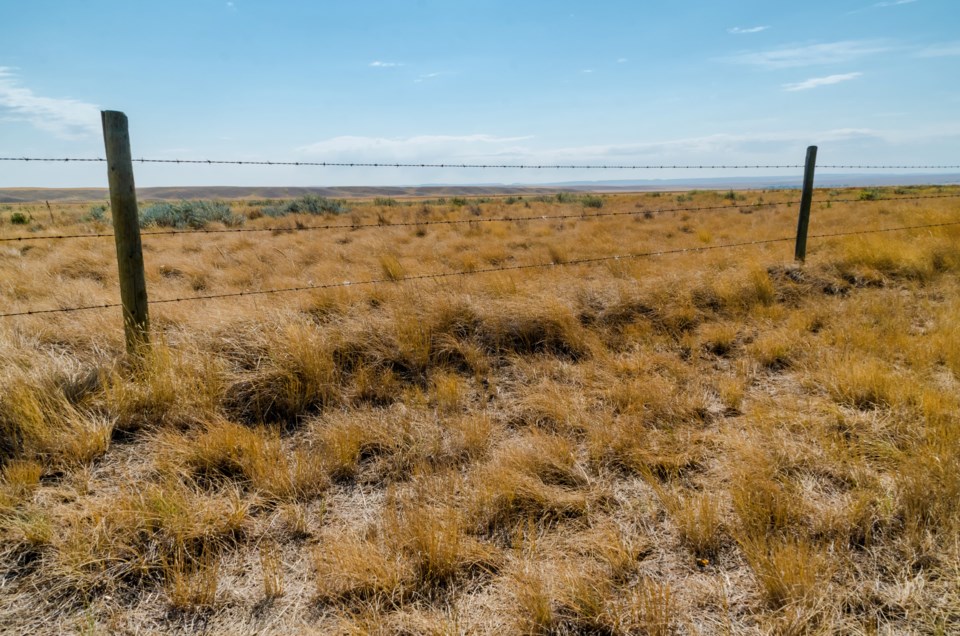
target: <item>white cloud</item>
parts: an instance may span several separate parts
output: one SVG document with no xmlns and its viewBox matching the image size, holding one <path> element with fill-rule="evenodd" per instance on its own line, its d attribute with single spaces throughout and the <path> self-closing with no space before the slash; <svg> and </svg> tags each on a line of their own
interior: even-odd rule
<svg viewBox="0 0 960 636">
<path fill-rule="evenodd" d="M 392 68 L 404 66 L 404 63 L 394 62 L 388 62 L 376 60 L 369 64 L 370 67 L 383 68 Z"/>
<path fill-rule="evenodd" d="M 783 84 L 783 89 L 790 92 L 807 90 L 823 86 L 836 84 L 852 80 L 862 76 L 862 72 L 854 72 L 852 73 L 831 75 L 826 77 L 812 78 L 796 83 L 789 83 Z"/>
<path fill-rule="evenodd" d="M 65 98 L 53 98 L 36 95 L 32 90 L 21 86 L 13 69 L 9 67 L 0 67 L 0 112 L 6 120 L 27 122 L 36 128 L 64 139 L 79 139 L 100 131 L 100 110 L 98 106 L 78 100 Z"/>
<path fill-rule="evenodd" d="M 625 63 L 629 60 L 626 58 L 619 58 L 615 61 L 619 64 Z"/>
<path fill-rule="evenodd" d="M 582 146 L 540 151 L 532 154 L 530 158 L 536 161 L 554 160 L 563 161 L 608 161 L 618 163 L 628 163 L 632 161 L 647 162 L 658 164 L 685 163 L 693 160 L 706 162 L 718 158 L 719 163 L 730 163 L 719 159 L 721 157 L 741 157 L 767 153 L 782 156 L 790 151 L 790 147 L 805 148 L 808 144 L 834 143 L 881 139 L 880 133 L 869 129 L 842 128 L 817 132 L 787 131 L 776 133 L 732 134 L 716 134 L 707 136 L 652 142 Z"/>
<path fill-rule="evenodd" d="M 766 30 L 771 27 L 765 25 L 764 26 L 748 27 L 747 28 L 735 27 L 727 29 L 727 32 L 731 34 L 749 34 L 761 32 Z"/>
<path fill-rule="evenodd" d="M 725 58 L 726 61 L 769 69 L 795 68 L 808 66 L 844 63 L 857 59 L 894 50 L 891 45 L 879 41 L 850 40 L 827 43 L 778 48 L 765 51 L 747 52 Z"/>
<path fill-rule="evenodd" d="M 931 45 L 918 50 L 915 54 L 916 57 L 923 58 L 951 57 L 960 56 L 960 42 L 947 43 Z"/>
<path fill-rule="evenodd" d="M 863 8 L 853 10 L 847 12 L 847 15 L 851 15 L 866 12 L 873 9 L 894 7 L 918 2 L 920 0 L 884 0 Z"/>
<path fill-rule="evenodd" d="M 594 73 L 594 70 L 592 69 L 585 69 L 581 70 L 581 73 L 586 74 L 590 74 Z"/>
<path fill-rule="evenodd" d="M 458 74 L 456 72 L 443 71 L 439 72 L 433 72 L 419 75 L 414 81 L 416 83 L 421 83 L 427 80 L 429 80 L 444 76 L 454 75 Z"/>
<path fill-rule="evenodd" d="M 825 144 L 834 147 L 889 142 L 884 134 L 869 129 L 842 128 L 823 131 L 794 131 L 742 134 L 724 134 L 651 142 L 602 144 L 554 148 L 534 147 L 530 136 L 500 137 L 489 135 L 427 135 L 402 138 L 387 138 L 356 136 L 336 137 L 299 148 L 303 155 L 327 161 L 397 163 L 501 163 L 534 165 L 560 163 L 648 164 L 659 165 L 696 163 L 779 162 L 786 156 L 802 157 L 806 147 L 811 144 Z M 452 173 L 459 180 L 476 181 L 476 175 Z"/>
<path fill-rule="evenodd" d="M 401 138 L 369 137 L 363 136 L 341 136 L 321 141 L 298 148 L 298 152 L 308 155 L 349 159 L 354 160 L 358 158 L 401 160 L 415 162 L 419 160 L 453 158 L 460 159 L 509 150 L 509 145 L 533 138 L 529 136 L 509 137 L 500 137 L 483 134 L 471 135 L 424 135 Z"/>
<path fill-rule="evenodd" d="M 917 0 L 889 0 L 887 1 L 879 2 L 874 4 L 873 7 L 880 8 L 890 7 L 895 6 L 909 4 L 919 1 Z"/>
</svg>

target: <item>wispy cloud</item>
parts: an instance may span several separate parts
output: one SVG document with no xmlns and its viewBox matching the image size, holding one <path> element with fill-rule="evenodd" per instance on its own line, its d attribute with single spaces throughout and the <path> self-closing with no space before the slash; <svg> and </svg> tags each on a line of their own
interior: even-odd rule
<svg viewBox="0 0 960 636">
<path fill-rule="evenodd" d="M 761 26 L 749 27 L 741 28 L 743 27 L 736 27 L 728 28 L 727 31 L 728 33 L 737 35 L 742 34 L 749 34 L 758 33 L 769 29 L 770 27 L 766 25 Z"/>
<path fill-rule="evenodd" d="M 953 42 L 949 43 L 935 44 L 920 49 L 916 51 L 915 56 L 921 58 L 928 58 L 947 57 L 960 56 L 960 42 Z"/>
<path fill-rule="evenodd" d="M 417 77 L 414 81 L 416 83 L 421 83 L 425 81 L 435 79 L 439 77 L 455 75 L 457 72 L 445 71 L 440 71 L 438 72 L 434 72 L 422 74 Z"/>
<path fill-rule="evenodd" d="M 298 152 L 308 155 L 351 158 L 378 157 L 415 160 L 423 158 L 464 157 L 508 151 L 511 144 L 533 138 L 529 136 L 509 137 L 501 137 L 485 134 L 473 134 L 471 135 L 424 135 L 401 138 L 369 137 L 363 136 L 341 136 L 321 141 L 298 148 Z"/>
<path fill-rule="evenodd" d="M 917 2 L 919 0 L 889 0 L 876 3 L 872 6 L 876 8 L 882 8 L 895 6 L 909 4 Z"/>
<path fill-rule="evenodd" d="M 404 64 L 400 62 L 389 62 L 376 60 L 369 63 L 369 67 L 382 68 L 392 68 L 404 66 Z"/>
<path fill-rule="evenodd" d="M 550 152 L 562 158 L 581 156 L 589 158 L 642 157 L 658 156 L 673 157 L 707 156 L 716 153 L 754 151 L 765 148 L 768 144 L 778 149 L 791 144 L 834 142 L 876 138 L 880 136 L 874 130 L 845 128 L 818 132 L 793 132 L 742 134 L 717 134 L 706 136 L 645 143 L 585 146 L 562 149 Z"/>
<path fill-rule="evenodd" d="M 22 87 L 13 69 L 9 67 L 0 67 L 0 116 L 7 120 L 27 122 L 36 128 L 63 139 L 79 139 L 98 132 L 100 127 L 99 106 L 74 99 L 44 97 L 34 93 L 31 89 Z"/>
<path fill-rule="evenodd" d="M 789 83 L 783 84 L 783 89 L 790 92 L 808 90 L 819 87 L 836 84 L 852 80 L 862 76 L 862 72 L 854 72 L 852 73 L 831 75 L 826 77 L 812 78 L 796 83 Z"/>
<path fill-rule="evenodd" d="M 879 9 L 900 6 L 917 2 L 920 0 L 884 0 L 862 8 L 852 10 L 847 12 L 847 15 L 851 15 L 866 12 L 875 9 Z"/>
<path fill-rule="evenodd" d="M 615 61 L 619 64 L 625 63 L 629 60 L 626 58 L 620 57 L 622 58 L 619 58 Z"/>
<path fill-rule="evenodd" d="M 885 42 L 864 40 L 849 40 L 826 43 L 784 47 L 763 51 L 747 52 L 727 57 L 724 61 L 770 69 L 780 69 L 845 63 L 865 57 L 891 51 L 894 47 Z"/>
<path fill-rule="evenodd" d="M 591 74 L 595 72 L 593 69 L 582 69 L 580 72 L 583 74 Z"/>
<path fill-rule="evenodd" d="M 501 137 L 490 135 L 427 135 L 403 138 L 352 136 L 335 137 L 299 148 L 300 153 L 329 160 L 431 163 L 446 161 L 455 163 L 476 161 L 538 164 L 555 162 L 664 163 L 684 163 L 696 158 L 705 161 L 744 160 L 773 161 L 792 153 L 799 157 L 809 144 L 873 144 L 887 141 L 882 133 L 868 129 L 843 128 L 823 131 L 790 131 L 743 134 L 720 134 L 653 142 L 601 144 L 564 147 L 538 148 L 529 143 L 531 136 Z"/>
</svg>

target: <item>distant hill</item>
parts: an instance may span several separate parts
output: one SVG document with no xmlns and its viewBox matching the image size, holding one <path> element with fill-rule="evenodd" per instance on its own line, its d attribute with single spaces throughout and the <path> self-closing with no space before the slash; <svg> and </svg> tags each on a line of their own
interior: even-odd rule
<svg viewBox="0 0 960 636">
<path fill-rule="evenodd" d="M 436 184 L 412 186 L 388 186 L 378 187 L 356 186 L 327 187 L 239 186 L 182 186 L 138 188 L 138 197 L 143 200 L 218 199 L 286 199 L 312 194 L 333 198 L 414 197 L 487 196 L 502 195 L 526 196 L 566 191 L 601 192 L 711 190 L 800 188 L 801 178 L 800 174 L 790 176 L 588 181 L 574 181 L 529 185 L 505 184 L 488 184 L 468 186 Z M 960 174 L 817 174 L 816 187 L 872 187 L 902 185 L 960 185 Z M 0 188 L 0 203 L 26 203 L 40 201 L 93 201 L 107 199 L 107 188 Z"/>
<path fill-rule="evenodd" d="M 484 185 L 480 186 L 437 186 L 381 187 L 348 186 L 340 187 L 290 187 L 268 186 L 247 187 L 239 186 L 193 186 L 137 188 L 139 200 L 223 199 L 232 200 L 255 199 L 284 199 L 301 197 L 310 194 L 333 198 L 416 197 L 427 197 L 517 195 L 523 196 L 552 193 L 562 190 L 585 190 L 577 187 Z M 0 188 L 0 203 L 7 203 L 47 201 L 94 201 L 108 199 L 108 190 L 103 188 L 46 189 L 40 188 Z"/>
</svg>

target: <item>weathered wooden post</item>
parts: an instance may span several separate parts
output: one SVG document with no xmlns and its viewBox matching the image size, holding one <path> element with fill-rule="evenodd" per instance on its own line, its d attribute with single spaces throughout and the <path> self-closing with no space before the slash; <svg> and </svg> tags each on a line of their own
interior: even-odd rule
<svg viewBox="0 0 960 636">
<path fill-rule="evenodd" d="M 817 146 L 809 146 L 807 150 L 798 222 L 795 250 L 795 260 L 804 263 L 806 254 L 806 247 L 810 213 L 812 201 L 817 150 Z"/>
<path fill-rule="evenodd" d="M 118 263 L 122 308 L 124 323 L 127 353 L 138 355 L 149 346 L 149 325 L 148 306 L 140 232 L 127 118 L 123 112 L 102 110 L 101 114 L 108 172 L 110 199 Z"/>
</svg>

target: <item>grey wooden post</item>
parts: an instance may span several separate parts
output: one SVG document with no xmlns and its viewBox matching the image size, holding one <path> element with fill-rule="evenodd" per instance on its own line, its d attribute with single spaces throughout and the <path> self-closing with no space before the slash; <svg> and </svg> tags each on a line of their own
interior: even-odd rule
<svg viewBox="0 0 960 636">
<path fill-rule="evenodd" d="M 805 262 L 807 237 L 814 184 L 814 175 L 816 162 L 817 146 L 809 146 L 807 150 L 798 223 L 795 250 L 795 259 L 801 263 Z"/>
<path fill-rule="evenodd" d="M 124 113 L 116 111 L 102 111 L 101 115 L 108 171 L 110 200 L 116 247 L 127 353 L 138 355 L 149 345 L 149 316 L 142 249 L 127 118 Z"/>
</svg>

